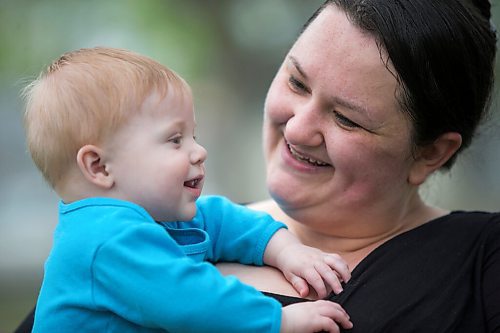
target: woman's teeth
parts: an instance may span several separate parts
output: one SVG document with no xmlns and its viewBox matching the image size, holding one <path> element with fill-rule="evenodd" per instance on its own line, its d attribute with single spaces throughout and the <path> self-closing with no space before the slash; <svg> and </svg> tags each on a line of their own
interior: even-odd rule
<svg viewBox="0 0 500 333">
<path fill-rule="evenodd" d="M 292 155 L 293 156 L 297 159 L 301 161 L 303 161 L 316 166 L 328 166 L 329 164 L 307 157 L 301 155 L 297 152 L 288 144 L 287 143 L 288 148 Z"/>
</svg>

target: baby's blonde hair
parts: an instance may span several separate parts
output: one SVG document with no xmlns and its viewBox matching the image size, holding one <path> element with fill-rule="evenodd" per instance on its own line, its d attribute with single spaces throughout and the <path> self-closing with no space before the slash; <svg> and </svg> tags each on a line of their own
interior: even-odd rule
<svg viewBox="0 0 500 333">
<path fill-rule="evenodd" d="M 144 101 L 147 97 L 156 92 L 162 97 L 166 96 L 168 89 L 183 94 L 190 91 L 186 82 L 175 73 L 159 63 L 149 58 L 130 51 L 121 49 L 97 47 L 78 50 L 66 53 L 54 62 L 22 91 L 26 102 L 26 108 L 24 117 L 27 145 L 35 164 L 39 168 L 47 182 L 53 187 L 61 180 L 72 166 L 76 164 L 76 156 L 79 149 L 86 144 L 98 144 L 118 128 L 133 115 L 139 112 Z"/>
</svg>

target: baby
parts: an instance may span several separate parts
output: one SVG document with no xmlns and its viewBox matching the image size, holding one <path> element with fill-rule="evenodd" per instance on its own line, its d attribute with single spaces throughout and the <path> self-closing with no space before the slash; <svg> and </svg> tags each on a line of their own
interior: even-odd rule
<svg viewBox="0 0 500 333">
<path fill-rule="evenodd" d="M 182 78 L 152 59 L 126 50 L 107 48 L 91 48 L 65 53 L 25 89 L 26 104 L 25 123 L 28 147 L 35 163 L 47 181 L 61 198 L 59 205 L 59 222 L 55 231 L 53 246 L 45 265 L 45 272 L 35 314 L 34 332 L 279 332 L 297 332 L 336 331 L 339 325 L 345 328 L 353 327 L 349 317 L 338 304 L 322 300 L 281 307 L 280 303 L 232 277 L 223 277 L 211 263 L 220 261 L 237 261 L 244 264 L 276 266 L 302 295 L 306 297 L 311 286 L 321 299 L 332 289 L 336 294 L 342 291 L 341 283 L 351 278 L 348 267 L 341 258 L 301 244 L 284 226 L 267 215 L 233 203 L 220 196 L 200 196 L 205 175 L 204 164 L 208 152 L 195 141 L 195 121 L 190 88 Z"/>
</svg>

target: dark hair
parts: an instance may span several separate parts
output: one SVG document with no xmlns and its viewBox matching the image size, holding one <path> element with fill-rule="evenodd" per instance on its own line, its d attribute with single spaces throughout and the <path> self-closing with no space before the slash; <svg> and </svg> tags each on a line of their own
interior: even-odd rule
<svg viewBox="0 0 500 333">
<path fill-rule="evenodd" d="M 401 85 L 397 97 L 404 113 L 406 111 L 413 122 L 413 140 L 415 148 L 432 142 L 445 132 L 459 132 L 462 137 L 462 145 L 457 152 L 442 168 L 449 169 L 453 164 L 459 152 L 469 146 L 479 124 L 489 109 L 494 77 L 494 63 L 496 51 L 496 34 L 491 22 L 490 3 L 486 0 L 417 0 L 327 0 L 312 16 L 305 25 L 303 31 L 328 5 L 334 5 L 345 12 L 353 24 L 373 35 L 379 44 L 380 48 L 385 50 L 396 71 L 395 75 Z"/>
</svg>

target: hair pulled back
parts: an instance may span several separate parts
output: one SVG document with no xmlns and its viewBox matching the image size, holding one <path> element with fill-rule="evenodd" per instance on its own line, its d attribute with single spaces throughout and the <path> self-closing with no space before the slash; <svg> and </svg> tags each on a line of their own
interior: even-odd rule
<svg viewBox="0 0 500 333">
<path fill-rule="evenodd" d="M 457 152 L 443 167 L 449 169 L 453 164 L 459 152 L 469 146 L 477 128 L 489 108 L 494 78 L 494 63 L 496 51 L 496 32 L 491 23 L 490 3 L 485 0 L 434 0 L 327 0 L 313 15 L 305 25 L 304 31 L 326 6 L 334 5 L 344 11 L 354 25 L 374 36 L 382 49 L 386 51 L 400 85 L 397 97 L 403 111 L 407 112 L 413 123 L 413 140 L 415 147 L 431 143 L 445 132 L 459 132 L 462 137 L 462 145 Z"/>
</svg>

